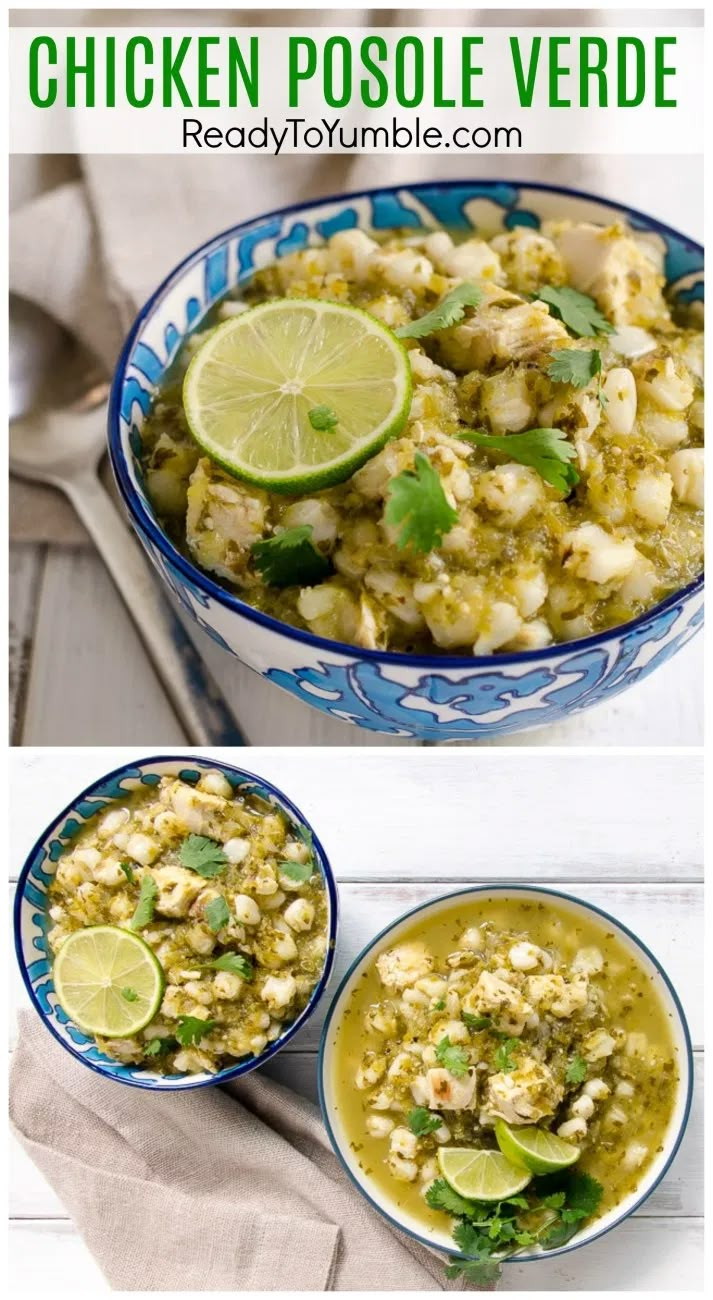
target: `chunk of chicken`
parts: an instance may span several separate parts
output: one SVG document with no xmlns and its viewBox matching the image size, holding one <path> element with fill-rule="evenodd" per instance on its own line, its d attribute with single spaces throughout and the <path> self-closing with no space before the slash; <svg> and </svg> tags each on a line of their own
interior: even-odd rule
<svg viewBox="0 0 713 1300">
<path fill-rule="evenodd" d="M 585 1007 L 588 999 L 588 976 L 583 972 L 577 974 L 572 981 L 567 981 L 563 976 L 551 974 L 526 977 L 526 989 L 528 998 L 539 1011 L 549 1011 L 557 1018 L 569 1018 Z"/>
<path fill-rule="evenodd" d="M 488 971 L 482 971 L 475 986 L 463 999 L 463 1006 L 466 1011 L 473 1014 L 490 1016 L 495 1027 L 499 1030 L 515 1036 L 520 1036 L 528 1019 L 533 1014 L 533 1008 L 518 989 L 500 976 Z"/>
<path fill-rule="evenodd" d="M 251 559 L 251 545 L 264 536 L 268 498 L 264 492 L 226 475 L 207 458 L 201 458 L 191 476 L 187 493 L 186 539 L 193 557 L 200 566 L 241 585 L 251 580 L 247 570 Z"/>
<path fill-rule="evenodd" d="M 514 361 L 529 361 L 554 348 L 567 346 L 569 337 L 565 326 L 550 313 L 546 304 L 540 301 L 524 302 L 515 295 L 497 291 L 497 302 L 492 305 L 485 304 L 472 313 L 469 319 L 440 333 L 438 337 L 438 346 L 445 362 L 457 371 L 486 370 L 493 366 L 505 366 Z"/>
<path fill-rule="evenodd" d="M 194 873 L 178 866 L 158 867 L 152 874 L 159 890 L 155 905 L 157 913 L 170 917 L 186 917 L 192 903 L 204 887 L 204 880 Z"/>
<path fill-rule="evenodd" d="M 513 1071 L 491 1075 L 488 1079 L 481 1114 L 489 1120 L 500 1118 L 511 1124 L 520 1124 L 537 1122 L 544 1117 L 554 1114 L 563 1097 L 563 1088 L 556 1080 L 548 1066 L 530 1057 L 524 1057 Z"/>
<path fill-rule="evenodd" d="M 579 291 L 593 297 L 609 320 L 616 325 L 631 324 L 646 326 L 668 318 L 669 313 L 662 291 L 666 281 L 655 248 L 616 225 L 604 228 L 588 223 L 578 223 L 561 230 L 554 238 L 564 261 L 570 284 Z"/>
</svg>

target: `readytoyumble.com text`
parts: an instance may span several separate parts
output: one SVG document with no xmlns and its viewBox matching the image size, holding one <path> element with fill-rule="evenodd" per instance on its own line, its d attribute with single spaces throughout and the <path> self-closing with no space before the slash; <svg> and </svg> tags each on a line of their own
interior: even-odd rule
<svg viewBox="0 0 713 1300">
<path fill-rule="evenodd" d="M 406 124 L 393 117 L 389 123 L 378 126 L 351 124 L 339 118 L 310 121 L 304 118 L 286 118 L 273 125 L 266 116 L 262 122 L 249 127 L 238 124 L 225 129 L 196 118 L 184 118 L 182 124 L 182 147 L 188 150 L 231 149 L 250 152 L 265 152 L 277 156 L 283 152 L 301 152 L 305 151 L 386 153 L 391 151 L 427 149 L 436 151 L 441 149 L 470 150 L 520 150 L 523 146 L 521 129 L 514 126 L 462 125 L 450 130 L 427 124 L 417 116 Z"/>
</svg>

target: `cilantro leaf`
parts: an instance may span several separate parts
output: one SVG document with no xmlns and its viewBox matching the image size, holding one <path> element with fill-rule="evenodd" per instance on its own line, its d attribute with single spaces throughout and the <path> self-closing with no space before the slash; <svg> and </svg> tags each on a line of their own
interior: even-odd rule
<svg viewBox="0 0 713 1300">
<path fill-rule="evenodd" d="M 287 860 L 283 860 L 277 863 L 279 873 L 295 883 L 303 883 L 311 878 L 314 870 L 314 862 L 303 863 Z"/>
<path fill-rule="evenodd" d="M 153 1057 L 164 1055 L 173 1050 L 178 1045 L 175 1038 L 171 1037 L 159 1038 L 161 1037 L 153 1037 L 147 1044 L 144 1049 L 144 1056 Z"/>
<path fill-rule="evenodd" d="M 223 849 L 216 841 L 201 835 L 191 834 L 182 843 L 179 852 L 179 858 L 183 866 L 194 871 L 203 878 L 212 878 L 220 874 L 225 870 L 228 860 Z"/>
<path fill-rule="evenodd" d="M 547 369 L 548 376 L 555 382 L 568 383 L 578 389 L 586 386 L 591 380 L 601 373 L 601 354 L 598 350 L 562 349 L 551 352 L 551 362 Z"/>
<path fill-rule="evenodd" d="M 545 481 L 564 493 L 568 493 L 579 481 L 579 475 L 571 462 L 577 458 L 576 449 L 561 429 L 539 428 L 525 432 L 498 436 L 475 430 L 459 431 L 458 437 L 486 449 L 503 453 L 516 462 L 533 467 Z"/>
<path fill-rule="evenodd" d="M 121 990 L 121 995 L 127 1002 L 134 1002 L 138 1000 L 138 994 L 135 989 L 127 986 Z"/>
<path fill-rule="evenodd" d="M 230 910 L 224 897 L 221 896 L 212 900 L 205 906 L 204 915 L 207 923 L 212 932 L 216 933 L 222 929 L 229 921 L 231 915 Z"/>
<path fill-rule="evenodd" d="M 156 900 L 159 892 L 157 884 L 153 876 L 147 873 L 142 877 L 140 886 L 139 901 L 129 925 L 131 929 L 136 930 L 142 929 L 150 923 L 153 918 Z"/>
<path fill-rule="evenodd" d="M 134 873 L 131 865 L 127 862 L 120 862 L 119 866 L 129 883 L 133 883 L 135 879 Z"/>
<path fill-rule="evenodd" d="M 430 1208 L 441 1211 L 454 1217 L 468 1218 L 481 1213 L 481 1207 L 478 1203 L 467 1200 L 454 1191 L 444 1179 L 440 1178 L 434 1181 L 427 1190 L 425 1198 Z"/>
<path fill-rule="evenodd" d="M 441 998 L 434 1002 L 433 1007 L 434 1010 L 444 1010 L 446 1006 L 445 1000 Z"/>
<path fill-rule="evenodd" d="M 450 1038 L 446 1035 L 439 1042 L 436 1047 L 436 1060 L 455 1077 L 461 1077 L 468 1073 L 469 1066 L 469 1057 L 465 1048 L 451 1044 Z"/>
<path fill-rule="evenodd" d="M 301 525 L 278 532 L 272 537 L 253 543 L 251 550 L 256 567 L 267 584 L 281 588 L 296 585 L 311 585 L 319 582 L 331 573 L 332 567 L 328 559 L 317 549 L 312 540 L 313 525 Z"/>
<path fill-rule="evenodd" d="M 225 953 L 209 963 L 211 968 L 236 974 L 245 981 L 251 981 L 254 976 L 254 969 L 248 957 L 238 953 Z"/>
<path fill-rule="evenodd" d="M 412 1133 L 418 1137 L 427 1135 L 438 1129 L 441 1125 L 443 1121 L 440 1115 L 432 1113 L 424 1107 L 417 1107 L 410 1111 L 407 1117 L 407 1122 Z"/>
<path fill-rule="evenodd" d="M 308 419 L 313 429 L 317 431 L 331 431 L 338 423 L 338 417 L 335 411 L 329 406 L 325 404 L 321 404 L 311 408 L 308 412 Z"/>
<path fill-rule="evenodd" d="M 485 1029 L 490 1028 L 492 1024 L 491 1018 L 487 1016 L 477 1016 L 462 1010 L 461 1015 L 461 1019 L 468 1029 L 475 1032 Z"/>
<path fill-rule="evenodd" d="M 594 299 L 568 286 L 561 287 L 550 285 L 541 286 L 535 297 L 548 305 L 551 314 L 562 321 L 571 333 L 579 337 L 588 337 L 598 334 L 609 334 L 614 332 L 614 327 L 600 311 Z"/>
<path fill-rule="evenodd" d="M 414 470 L 406 470 L 389 481 L 387 490 L 388 498 L 384 518 L 387 525 L 396 528 L 401 525 L 396 540 L 400 550 L 410 545 L 415 550 L 426 554 L 439 545 L 443 537 L 453 526 L 458 518 L 458 513 L 448 502 L 439 476 L 424 453 L 415 452 Z"/>
<path fill-rule="evenodd" d="M 197 1044 L 201 1038 L 212 1030 L 217 1022 L 213 1020 L 204 1020 L 188 1015 L 182 1015 L 178 1017 L 176 1032 L 176 1037 L 181 1045 L 185 1047 Z"/>
<path fill-rule="evenodd" d="M 512 1059 L 512 1055 L 513 1051 L 521 1046 L 519 1038 L 505 1038 L 500 1044 L 496 1050 L 494 1060 L 497 1069 L 507 1074 L 517 1068 L 517 1062 Z"/>
<path fill-rule="evenodd" d="M 582 1082 L 586 1079 L 588 1072 L 588 1064 L 583 1058 L 576 1054 L 568 1063 L 565 1073 L 565 1081 L 568 1083 L 577 1084 Z"/>
<path fill-rule="evenodd" d="M 483 1234 L 470 1222 L 464 1221 L 457 1224 L 453 1230 L 453 1240 L 464 1253 L 475 1257 L 482 1249 L 484 1244 L 489 1245 L 483 1242 Z"/>
<path fill-rule="evenodd" d="M 542 1246 L 546 1249 L 555 1249 L 565 1244 L 576 1234 L 584 1220 L 592 1217 L 598 1208 L 603 1192 L 601 1184 L 585 1172 L 576 1172 L 568 1175 L 563 1191 L 543 1198 L 543 1204 L 558 1212 L 558 1218 L 540 1239 Z"/>
<path fill-rule="evenodd" d="M 446 1277 L 450 1280 L 462 1277 L 476 1288 L 486 1288 L 491 1289 L 493 1284 L 499 1280 L 502 1270 L 499 1261 L 489 1256 L 481 1256 L 480 1258 L 463 1260 L 452 1258 L 446 1269 Z"/>
<path fill-rule="evenodd" d="M 471 283 L 463 283 L 454 289 L 432 310 L 422 317 L 396 329 L 395 334 L 400 338 L 421 338 L 456 324 L 464 317 L 466 306 L 477 307 L 483 299 L 483 292 L 479 287 Z"/>
<path fill-rule="evenodd" d="M 579 1171 L 570 1174 L 566 1189 L 566 1207 L 562 1214 L 576 1215 L 581 1219 L 592 1217 L 598 1208 L 603 1195 L 604 1190 L 601 1184 L 590 1175 L 584 1172 Z"/>
</svg>

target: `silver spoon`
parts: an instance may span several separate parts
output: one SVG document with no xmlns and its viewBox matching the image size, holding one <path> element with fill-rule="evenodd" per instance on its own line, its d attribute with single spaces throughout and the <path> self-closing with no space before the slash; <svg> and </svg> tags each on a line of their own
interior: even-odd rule
<svg viewBox="0 0 713 1300">
<path fill-rule="evenodd" d="M 188 636 L 163 597 L 150 568 L 97 474 L 106 443 L 106 402 L 109 386 L 96 360 L 39 307 L 11 293 L 10 302 L 10 470 L 19 477 L 49 484 L 61 490 L 68 498 L 94 542 L 136 626 L 149 657 L 190 743 L 244 745 L 246 741 Z"/>
</svg>

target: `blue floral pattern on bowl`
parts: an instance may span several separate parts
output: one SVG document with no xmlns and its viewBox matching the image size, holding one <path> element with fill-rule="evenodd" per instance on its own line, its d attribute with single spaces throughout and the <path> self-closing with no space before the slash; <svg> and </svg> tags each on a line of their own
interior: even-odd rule
<svg viewBox="0 0 713 1300">
<path fill-rule="evenodd" d="M 141 427 L 158 384 L 186 337 L 219 298 L 283 254 L 319 242 L 339 230 L 357 227 L 373 233 L 397 227 L 495 230 L 523 225 L 537 229 L 546 218 L 561 217 L 605 223 L 620 219 L 660 240 L 670 294 L 687 303 L 703 299 L 703 251 L 699 245 L 642 213 L 571 189 L 529 183 L 485 181 L 438 183 L 363 192 L 294 206 L 233 228 L 195 252 L 165 281 L 137 318 L 116 370 L 109 415 L 109 448 L 118 486 L 130 519 L 151 560 L 177 601 L 216 643 L 264 677 L 318 710 L 376 733 L 433 741 L 478 741 L 558 721 L 618 694 L 667 660 L 695 634 L 703 622 L 703 577 L 625 626 L 573 643 L 533 651 L 484 657 L 414 656 L 355 648 L 294 629 L 252 608 L 217 584 L 178 552 L 158 525 L 143 484 L 139 456 Z"/>
<path fill-rule="evenodd" d="M 32 1003 L 56 1039 L 76 1057 L 101 1074 L 130 1085 L 155 1090 L 187 1089 L 220 1083 L 243 1074 L 263 1064 L 286 1044 L 310 1017 L 325 989 L 333 966 L 337 929 L 337 891 L 329 861 L 311 826 L 290 800 L 265 779 L 223 763 L 186 754 L 142 759 L 111 772 L 81 793 L 44 831 L 27 858 L 18 882 L 14 913 L 15 948 L 23 979 Z M 328 900 L 328 944 L 323 971 L 306 1007 L 284 1033 L 257 1057 L 250 1057 L 219 1073 L 165 1076 L 145 1068 L 118 1063 L 99 1050 L 93 1039 L 72 1023 L 57 1001 L 52 978 L 52 958 L 47 938 L 51 923 L 48 914 L 48 891 L 61 855 L 91 817 L 140 788 L 156 786 L 163 775 L 173 775 L 194 785 L 206 771 L 220 770 L 236 791 L 257 795 L 283 812 L 292 825 L 311 835 L 315 861 L 323 877 Z"/>
</svg>

